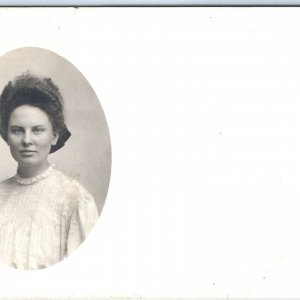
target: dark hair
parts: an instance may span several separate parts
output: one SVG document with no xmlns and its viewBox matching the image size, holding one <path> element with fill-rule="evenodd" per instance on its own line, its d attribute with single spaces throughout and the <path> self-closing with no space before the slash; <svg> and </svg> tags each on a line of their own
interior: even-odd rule
<svg viewBox="0 0 300 300">
<path fill-rule="evenodd" d="M 50 153 L 54 152 L 63 146 L 65 142 L 71 135 L 65 124 L 63 110 L 63 99 L 58 88 L 50 78 L 41 78 L 28 73 L 17 77 L 14 80 L 9 82 L 4 88 L 0 97 L 0 133 L 3 139 L 7 141 L 8 124 L 10 116 L 14 109 L 22 105 L 29 105 L 40 108 L 42 110 L 48 115 L 55 133 L 59 134 L 59 138 L 57 144 L 51 147 Z"/>
</svg>

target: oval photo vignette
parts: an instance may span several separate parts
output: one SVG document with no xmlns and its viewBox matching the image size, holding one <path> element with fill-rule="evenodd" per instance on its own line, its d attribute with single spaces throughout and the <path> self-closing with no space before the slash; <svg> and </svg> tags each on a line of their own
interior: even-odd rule
<svg viewBox="0 0 300 300">
<path fill-rule="evenodd" d="M 58 88 L 63 100 L 65 123 L 72 136 L 66 141 L 64 146 L 54 153 L 49 154 L 48 159 L 50 166 L 54 171 L 45 170 L 46 174 L 45 179 L 33 184 L 34 189 L 39 184 L 44 184 L 53 177 L 52 184 L 57 181 L 57 190 L 58 196 L 53 200 L 40 204 L 48 195 L 41 194 L 38 200 L 34 199 L 30 204 L 38 203 L 30 208 L 32 212 L 31 222 L 40 225 L 40 230 L 36 232 L 37 240 L 33 238 L 33 242 L 28 241 L 22 248 L 29 244 L 27 251 L 31 254 L 27 261 L 22 261 L 17 258 L 7 259 L 10 254 L 4 253 L 0 246 L 0 262 L 7 264 L 17 269 L 34 270 L 46 268 L 59 262 L 65 258 L 82 243 L 95 224 L 90 224 L 92 219 L 91 214 L 100 216 L 107 196 L 111 172 L 111 147 L 109 131 L 104 112 L 98 98 L 90 84 L 77 68 L 69 61 L 61 56 L 49 50 L 35 47 L 17 48 L 0 56 L 0 89 L 1 93 L 9 81 L 13 81 L 17 76 L 28 74 L 41 78 L 50 78 Z M 21 163 L 12 158 L 10 146 L 1 138 L 0 145 L 0 158 L 2 165 L 0 176 L 0 183 L 5 182 L 9 179 L 16 178 Z M 48 253 L 47 246 L 52 239 L 56 241 L 55 248 L 65 248 L 65 253 L 60 249 L 60 259 L 47 258 L 40 262 L 38 258 Z M 4 219 L 2 227 L 0 223 L 0 237 L 9 244 L 15 243 L 20 238 L 12 236 L 8 237 L 8 230 L 19 230 L 9 228 Z M 5 190 L 5 195 L 10 195 L 1 202 L 19 203 L 26 198 L 16 199 L 13 195 L 17 193 L 19 185 L 9 191 Z M 9 218 L 12 226 L 20 226 L 13 220 L 17 217 L 13 212 L 21 208 L 17 206 L 13 207 L 0 202 L 3 210 L 12 212 Z M 50 227 L 56 228 L 60 227 L 60 236 L 63 228 L 66 228 L 65 238 L 58 238 L 56 232 L 51 232 Z M 40 241 L 39 235 L 43 235 L 42 229 L 50 233 L 46 241 Z M 66 187 L 59 192 L 59 182 L 64 182 L 63 178 L 57 179 L 59 175 L 66 179 Z M 87 206 L 90 195 L 93 200 L 96 209 Z M 76 232 L 82 224 L 88 227 L 81 232 Z M 38 147 L 38 144 L 33 137 L 32 147 Z M 60 224 L 58 220 L 64 218 L 66 223 Z M 68 241 L 68 236 L 74 235 L 73 241 Z M 25 193 L 27 198 L 31 199 L 32 195 Z M 46 220 L 39 224 L 39 218 Z M 48 216 L 46 211 L 50 211 L 52 216 Z M 55 212 L 50 210 L 57 205 Z M 33 244 L 37 245 L 38 250 L 33 248 Z M 21 180 L 22 189 L 26 188 Z M 84 235 L 83 240 L 79 241 L 81 235 Z M 64 189 L 70 191 L 65 195 Z M 47 187 L 43 187 L 43 191 L 47 191 Z M 24 228 L 23 236 L 27 234 Z M 37 258 L 33 259 L 34 255 L 35 251 Z M 49 209 L 48 202 L 52 203 Z M 54 193 L 56 189 L 52 186 Z M 63 217 L 59 214 L 63 212 Z M 54 219 L 56 223 L 52 225 Z M 68 252 L 69 247 L 72 251 Z M 25 220 L 24 225 L 29 217 Z"/>
</svg>

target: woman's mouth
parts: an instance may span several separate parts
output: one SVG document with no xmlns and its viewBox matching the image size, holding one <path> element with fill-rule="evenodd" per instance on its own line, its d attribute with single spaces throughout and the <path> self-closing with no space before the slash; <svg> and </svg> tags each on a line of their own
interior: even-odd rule
<svg viewBox="0 0 300 300">
<path fill-rule="evenodd" d="M 23 155 L 22 156 L 28 157 L 33 155 L 37 152 L 33 150 L 22 150 L 19 152 Z"/>
</svg>

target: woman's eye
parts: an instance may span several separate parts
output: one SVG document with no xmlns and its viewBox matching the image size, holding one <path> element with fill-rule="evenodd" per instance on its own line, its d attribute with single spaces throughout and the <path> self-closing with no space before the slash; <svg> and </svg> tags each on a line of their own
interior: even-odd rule
<svg viewBox="0 0 300 300">
<path fill-rule="evenodd" d="M 38 134 L 43 132 L 43 129 L 41 128 L 34 128 L 33 131 L 34 133 Z"/>
<path fill-rule="evenodd" d="M 22 132 L 23 131 L 19 128 L 12 128 L 11 131 L 13 134 L 21 134 Z"/>
</svg>

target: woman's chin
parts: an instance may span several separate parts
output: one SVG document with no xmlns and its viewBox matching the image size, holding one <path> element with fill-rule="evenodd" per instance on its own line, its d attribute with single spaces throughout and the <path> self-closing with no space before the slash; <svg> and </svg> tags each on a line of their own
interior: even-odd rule
<svg viewBox="0 0 300 300">
<path fill-rule="evenodd" d="M 18 163 L 19 169 L 22 168 L 38 168 L 42 166 L 42 164 L 38 162 L 34 159 L 31 157 L 27 157 L 29 158 L 22 158 L 22 159 L 17 161 Z"/>
<path fill-rule="evenodd" d="M 34 157 L 22 157 L 17 160 L 17 161 L 19 165 L 28 164 L 34 164 L 36 160 Z"/>
</svg>

